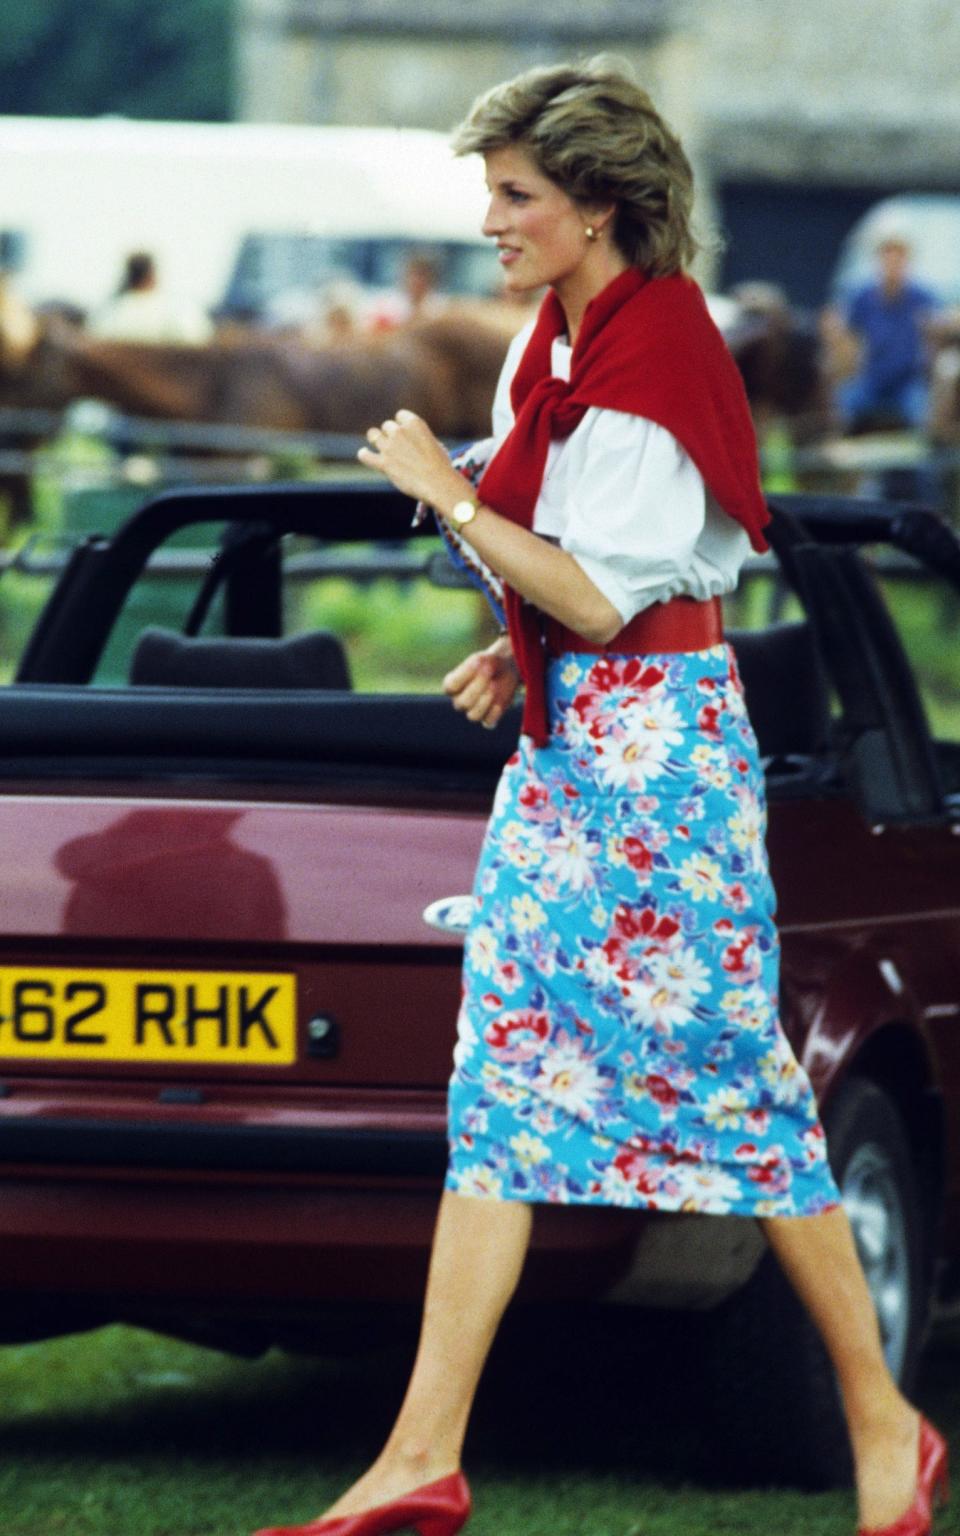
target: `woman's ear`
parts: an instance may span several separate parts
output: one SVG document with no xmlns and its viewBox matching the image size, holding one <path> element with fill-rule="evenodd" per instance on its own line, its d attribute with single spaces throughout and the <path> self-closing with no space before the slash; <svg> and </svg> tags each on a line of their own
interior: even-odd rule
<svg viewBox="0 0 960 1536">
<path fill-rule="evenodd" d="M 598 204 L 581 204 L 581 211 L 588 236 L 591 240 L 599 239 L 603 234 L 605 229 L 609 228 L 611 232 L 616 213 L 617 205 L 613 203 L 600 203 Z"/>
</svg>

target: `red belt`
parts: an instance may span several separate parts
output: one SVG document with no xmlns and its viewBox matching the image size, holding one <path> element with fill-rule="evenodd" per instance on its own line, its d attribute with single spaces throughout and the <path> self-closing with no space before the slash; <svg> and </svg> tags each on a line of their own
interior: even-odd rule
<svg viewBox="0 0 960 1536">
<path fill-rule="evenodd" d="M 547 654 L 555 656 L 568 652 L 635 654 L 696 651 L 714 646 L 723 640 L 722 606 L 718 596 L 703 602 L 687 596 L 677 596 L 667 601 L 655 603 L 639 613 L 606 644 L 588 640 L 549 616 L 544 616 L 544 637 Z"/>
</svg>

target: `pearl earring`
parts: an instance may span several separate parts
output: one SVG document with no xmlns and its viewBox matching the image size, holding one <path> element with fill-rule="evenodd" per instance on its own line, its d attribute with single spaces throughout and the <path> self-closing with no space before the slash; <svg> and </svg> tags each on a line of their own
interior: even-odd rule
<svg viewBox="0 0 960 1536">
<path fill-rule="evenodd" d="M 595 241 L 598 237 L 598 232 L 592 224 L 586 226 L 585 231 L 586 238 L 590 241 Z"/>
</svg>

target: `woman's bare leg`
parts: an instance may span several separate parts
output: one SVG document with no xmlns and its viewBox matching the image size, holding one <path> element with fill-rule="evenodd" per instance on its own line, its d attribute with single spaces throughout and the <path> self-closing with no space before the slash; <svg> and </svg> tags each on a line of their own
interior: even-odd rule
<svg viewBox="0 0 960 1536">
<path fill-rule="evenodd" d="M 912 1503 L 916 1486 L 918 1415 L 899 1391 L 885 1363 L 876 1316 L 845 1211 L 840 1207 L 813 1217 L 764 1219 L 760 1224 L 781 1265 L 821 1335 L 838 1376 L 855 1463 L 861 1524 L 869 1529 L 894 1523 Z"/>
<path fill-rule="evenodd" d="M 529 1243 L 532 1209 L 523 1203 L 467 1198 L 448 1191 L 443 1194 L 433 1244 L 420 1339 L 412 1376 L 396 1422 L 381 1455 L 355 1485 L 327 1512 L 332 1515 L 353 1513 L 376 1506 L 454 1471 L 459 1465 L 468 1418 L 479 1380 L 498 1326 L 517 1285 Z"/>
</svg>

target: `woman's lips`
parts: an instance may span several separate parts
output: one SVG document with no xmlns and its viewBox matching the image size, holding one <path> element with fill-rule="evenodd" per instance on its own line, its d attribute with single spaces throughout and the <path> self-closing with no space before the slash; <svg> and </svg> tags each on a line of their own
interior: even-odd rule
<svg viewBox="0 0 960 1536">
<path fill-rule="evenodd" d="M 498 255 L 499 262 L 503 265 L 507 265 L 511 264 L 518 259 L 521 253 L 518 249 L 507 247 L 500 247 Z"/>
</svg>

